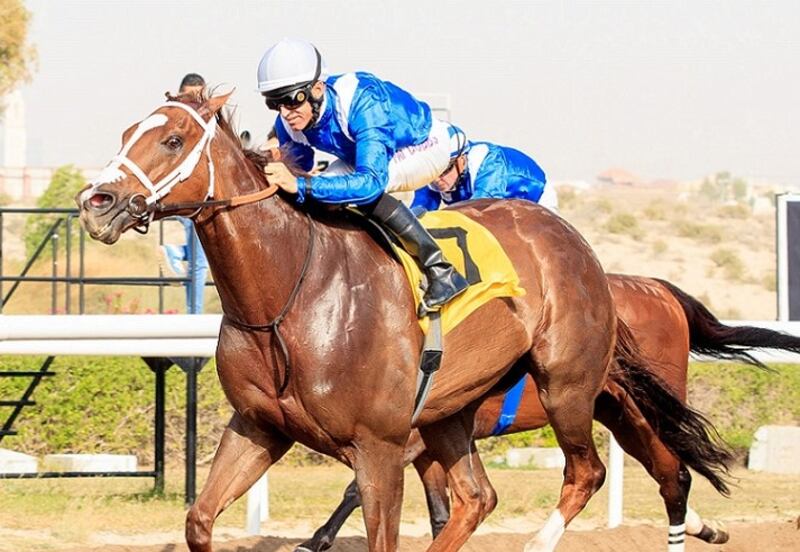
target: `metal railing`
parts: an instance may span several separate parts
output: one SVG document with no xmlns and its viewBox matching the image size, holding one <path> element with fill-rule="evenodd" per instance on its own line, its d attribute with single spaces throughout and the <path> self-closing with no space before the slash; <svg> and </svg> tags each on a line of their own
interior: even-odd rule
<svg viewBox="0 0 800 552">
<path fill-rule="evenodd" d="M 58 313 L 58 285 L 64 285 L 64 311 L 67 315 L 73 312 L 72 295 L 74 286 L 78 286 L 78 314 L 86 313 L 86 287 L 96 285 L 141 286 L 158 287 L 158 313 L 164 313 L 164 289 L 169 286 L 179 284 L 189 286 L 189 292 L 192 297 L 196 285 L 214 286 L 213 282 L 197 282 L 193 276 L 195 272 L 190 264 L 186 277 L 169 277 L 164 275 L 160 265 L 158 276 L 151 277 L 131 276 L 103 277 L 86 276 L 86 233 L 78 223 L 78 271 L 74 274 L 74 235 L 78 210 L 69 208 L 6 208 L 0 208 L 0 315 L 5 306 L 18 290 L 22 283 L 50 283 L 51 307 L 51 314 Z M 5 215 L 61 215 L 51 224 L 18 275 L 7 275 L 5 270 L 4 239 Z M 50 243 L 50 258 L 51 268 L 49 276 L 37 276 L 28 274 L 37 262 L 42 259 Z M 64 275 L 59 275 L 59 252 L 58 241 L 63 230 L 64 236 Z M 158 222 L 158 245 L 164 245 L 164 221 L 169 219 L 164 219 Z M 190 257 L 190 263 L 196 259 L 199 245 L 193 235 L 189 245 L 194 253 Z M 4 287 L 6 282 L 12 283 L 11 287 L 5 292 Z"/>
</svg>

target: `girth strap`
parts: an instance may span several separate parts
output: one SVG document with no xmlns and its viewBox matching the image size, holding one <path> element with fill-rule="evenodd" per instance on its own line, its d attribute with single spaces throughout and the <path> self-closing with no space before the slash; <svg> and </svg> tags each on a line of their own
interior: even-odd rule
<svg viewBox="0 0 800 552">
<path fill-rule="evenodd" d="M 430 319 L 430 327 L 428 333 L 426 334 L 420 359 L 419 371 L 417 381 L 417 388 L 413 413 L 411 422 L 413 427 L 424 407 L 427 398 L 433 383 L 435 373 L 440 368 L 443 351 L 442 342 L 442 333 L 440 313 L 437 311 L 429 315 Z"/>
</svg>

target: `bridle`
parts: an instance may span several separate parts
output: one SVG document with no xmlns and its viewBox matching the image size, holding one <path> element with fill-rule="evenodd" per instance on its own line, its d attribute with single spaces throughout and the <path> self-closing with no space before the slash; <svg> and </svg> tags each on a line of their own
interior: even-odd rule
<svg viewBox="0 0 800 552">
<path fill-rule="evenodd" d="M 214 194 L 214 164 L 209 145 L 215 136 L 217 121 L 213 115 L 207 123 L 193 107 L 179 102 L 167 101 L 156 110 L 166 107 L 177 107 L 188 112 L 203 129 L 203 134 L 183 161 L 155 184 L 149 177 L 127 154 L 135 143 L 149 130 L 166 124 L 168 117 L 162 113 L 153 113 L 139 124 L 133 134 L 120 151 L 90 184 L 89 193 L 97 193 L 99 186 L 122 180 L 127 175 L 119 168 L 124 165 L 148 190 L 151 195 L 135 194 L 128 200 L 127 212 L 138 222 L 132 229 L 145 235 L 156 212 L 172 212 L 194 208 L 194 212 L 187 218 L 195 218 L 204 207 L 235 207 L 268 198 L 276 194 L 280 187 L 271 184 L 266 188 L 257 192 L 223 199 L 212 199 Z M 307 274 L 313 256 L 315 237 L 315 227 L 311 218 L 306 211 L 309 227 L 308 244 L 300 273 L 284 306 L 276 317 L 266 324 L 254 324 L 238 320 L 226 314 L 225 319 L 233 325 L 247 331 L 271 333 L 275 335 L 286 362 L 283 380 L 276 374 L 278 396 L 282 395 L 288 384 L 291 373 L 291 360 L 287 346 L 280 330 L 280 326 L 294 303 Z M 208 161 L 209 182 L 205 200 L 196 202 L 165 204 L 160 202 L 175 186 L 189 178 L 194 172 L 204 153 Z"/>
<path fill-rule="evenodd" d="M 212 116 L 207 123 L 193 107 L 177 101 L 167 101 L 148 117 L 140 122 L 133 134 L 119 152 L 90 184 L 89 194 L 96 193 L 101 185 L 116 182 L 126 177 L 120 167 L 125 166 L 149 192 L 149 196 L 140 193 L 132 195 L 128 200 L 126 211 L 136 222 L 132 229 L 143 234 L 147 232 L 156 212 L 164 213 L 195 209 L 187 218 L 194 219 L 203 208 L 212 206 L 225 207 L 233 207 L 265 199 L 275 194 L 279 188 L 273 185 L 254 193 L 223 199 L 214 200 L 215 184 L 215 174 L 214 163 L 210 149 L 217 127 L 216 117 Z M 183 160 L 169 173 L 154 183 L 141 167 L 127 156 L 132 147 L 147 131 L 164 125 L 168 120 L 166 114 L 156 112 L 164 107 L 174 107 L 186 111 L 203 130 L 203 134 Z M 188 179 L 194 172 L 204 154 L 208 164 L 208 185 L 204 200 L 196 202 L 165 204 L 161 202 L 178 184 Z"/>
</svg>

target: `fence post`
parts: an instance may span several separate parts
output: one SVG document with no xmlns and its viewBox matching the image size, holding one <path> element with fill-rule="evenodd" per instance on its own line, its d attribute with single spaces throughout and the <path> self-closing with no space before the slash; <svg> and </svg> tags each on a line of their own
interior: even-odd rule
<svg viewBox="0 0 800 552">
<path fill-rule="evenodd" d="M 622 523 L 623 515 L 623 505 L 624 453 L 619 445 L 613 435 L 609 431 L 609 474 L 608 483 L 609 487 L 608 512 L 608 527 L 613 528 L 618 526 Z"/>
<path fill-rule="evenodd" d="M 266 472 L 254 484 L 248 491 L 247 496 L 246 519 L 246 532 L 251 535 L 256 535 L 260 534 L 260 527 L 261 523 L 269 519 L 269 499 L 268 476 Z"/>
</svg>

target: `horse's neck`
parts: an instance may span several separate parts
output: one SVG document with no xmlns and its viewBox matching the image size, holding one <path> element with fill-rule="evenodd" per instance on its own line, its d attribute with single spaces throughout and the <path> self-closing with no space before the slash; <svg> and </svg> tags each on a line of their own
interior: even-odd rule
<svg viewBox="0 0 800 552">
<path fill-rule="evenodd" d="M 293 288 L 299 277 L 308 246 L 308 221 L 304 215 L 291 207 L 280 197 L 274 196 L 256 203 L 218 211 L 207 218 L 200 216 L 197 228 L 212 270 L 224 313 L 240 321 L 255 324 L 262 324 L 272 321 L 285 305 Z M 217 197 L 233 197 L 256 191 L 259 185 L 242 154 L 237 151 L 226 154 L 240 157 L 238 163 L 216 162 L 217 171 Z"/>
</svg>

